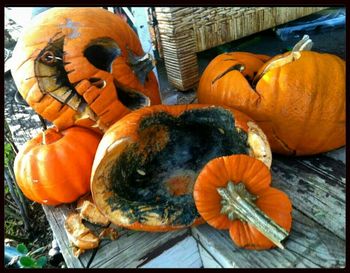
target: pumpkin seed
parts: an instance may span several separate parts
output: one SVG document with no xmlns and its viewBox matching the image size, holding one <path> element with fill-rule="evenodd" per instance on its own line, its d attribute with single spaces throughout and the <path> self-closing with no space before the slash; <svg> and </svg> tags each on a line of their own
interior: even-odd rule
<svg viewBox="0 0 350 273">
<path fill-rule="evenodd" d="M 225 134 L 225 132 L 222 128 L 218 128 L 218 129 L 221 134 Z"/>
<path fill-rule="evenodd" d="M 143 176 L 147 174 L 142 170 L 138 169 L 137 168 L 137 173 L 138 173 Z"/>
</svg>

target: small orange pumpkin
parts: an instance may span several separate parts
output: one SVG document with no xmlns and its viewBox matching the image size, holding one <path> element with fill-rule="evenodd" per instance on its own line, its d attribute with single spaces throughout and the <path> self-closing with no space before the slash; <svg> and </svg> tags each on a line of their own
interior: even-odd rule
<svg viewBox="0 0 350 273">
<path fill-rule="evenodd" d="M 97 127 L 103 131 L 120 118 L 131 111 L 141 107 L 160 103 L 160 99 L 157 80 L 152 70 L 153 63 L 149 55 L 144 53 L 140 42 L 136 34 L 128 24 L 119 16 L 100 8 L 52 8 L 35 17 L 31 23 L 24 30 L 13 52 L 13 58 L 12 74 L 18 89 L 22 96 L 33 109 L 44 118 L 52 122 L 60 130 L 75 125 L 90 127 Z"/>
<path fill-rule="evenodd" d="M 283 248 L 280 242 L 287 236 L 291 228 L 292 216 L 291 217 L 292 205 L 287 195 L 279 190 L 270 187 L 271 179 L 271 175 L 269 169 L 260 161 L 252 157 L 245 155 L 233 155 L 216 158 L 206 164 L 198 176 L 194 188 L 193 194 L 196 206 L 200 214 L 207 223 L 212 226 L 219 229 L 229 229 L 230 235 L 236 245 L 243 248 L 259 250 L 273 247 L 276 245 Z"/>
<path fill-rule="evenodd" d="M 208 103 L 233 107 L 252 117 L 263 130 L 267 136 L 273 152 L 290 155 L 310 155 L 325 152 L 345 145 L 345 62 L 337 56 L 330 54 L 323 54 L 311 51 L 300 51 L 311 41 L 306 37 L 290 52 L 276 56 L 264 63 L 260 62 L 258 70 L 254 65 L 254 71 L 258 73 L 252 77 L 251 66 L 240 54 L 231 53 L 238 57 L 230 61 L 227 54 L 218 56 L 208 65 L 201 78 L 198 89 L 198 102 L 203 103 Z M 248 73 L 249 77 L 245 78 L 245 73 Z"/>
<path fill-rule="evenodd" d="M 271 166 L 271 152 L 265 136 L 252 120 L 238 111 L 225 107 L 213 107 L 206 105 L 178 105 L 174 106 L 158 105 L 137 110 L 129 114 L 117 122 L 106 131 L 97 150 L 94 162 L 91 179 L 91 190 L 94 202 L 98 209 L 114 224 L 136 230 L 155 231 L 168 231 L 195 225 L 202 222 L 193 201 L 192 193 L 195 180 L 202 167 L 210 160 L 218 156 L 240 153 L 249 154 L 263 161 L 267 166 Z"/>
<path fill-rule="evenodd" d="M 26 197 L 41 204 L 52 205 L 57 205 L 63 203 L 69 203 L 74 201 L 80 196 L 86 193 L 90 190 L 90 175 L 94 157 L 101 135 L 87 129 L 80 127 L 71 127 L 58 133 L 54 128 L 50 128 L 33 138 L 24 145 L 15 158 L 14 169 L 16 180 L 20 188 Z"/>
</svg>

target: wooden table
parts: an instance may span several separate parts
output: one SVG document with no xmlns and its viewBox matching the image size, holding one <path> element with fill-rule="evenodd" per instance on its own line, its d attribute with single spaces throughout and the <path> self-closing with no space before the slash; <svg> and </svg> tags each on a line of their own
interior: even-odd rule
<svg viewBox="0 0 350 273">
<path fill-rule="evenodd" d="M 68 267 L 83 268 L 88 267 L 191 267 L 196 268 L 201 267 L 260 268 L 292 268 L 345 267 L 345 147 L 332 152 L 316 156 L 308 157 L 290 158 L 274 155 L 272 167 L 273 186 L 287 192 L 293 204 L 293 220 L 291 234 L 284 243 L 285 250 L 276 249 L 265 251 L 251 251 L 237 248 L 230 239 L 227 231 L 216 230 L 205 224 L 198 227 L 181 230 L 175 232 L 157 233 L 151 233 L 122 230 L 118 239 L 111 242 L 103 241 L 97 251 L 88 251 L 77 258 L 72 255 L 67 236 L 63 227 L 65 216 L 75 208 L 75 204 L 63 205 L 56 207 L 43 206 L 46 215 Z M 14 99 L 15 88 L 11 76 L 7 74 L 5 78 L 5 118 L 9 125 L 15 142 L 20 147 L 26 141 L 39 132 L 41 128 L 38 116 L 30 109 L 15 104 Z"/>
</svg>

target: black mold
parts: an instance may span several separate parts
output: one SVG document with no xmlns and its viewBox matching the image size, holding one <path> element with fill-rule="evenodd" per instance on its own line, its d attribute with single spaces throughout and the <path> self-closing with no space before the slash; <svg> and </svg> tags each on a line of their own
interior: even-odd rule
<svg viewBox="0 0 350 273">
<path fill-rule="evenodd" d="M 143 118 L 139 127 L 139 135 L 148 128 L 161 125 L 167 131 L 169 139 L 163 149 L 158 152 L 152 147 L 145 148 L 139 143 L 132 144 L 121 155 L 113 167 L 112 180 L 112 189 L 116 194 L 108 201 L 113 209 L 120 209 L 127 213 L 130 219 L 142 223 L 153 213 L 160 215 L 164 219 L 168 219 L 172 225 L 190 225 L 199 215 L 195 206 L 192 194 L 174 196 L 169 193 L 165 186 L 166 182 L 175 172 L 180 173 L 192 170 L 195 174 L 194 180 L 200 171 L 208 161 L 217 157 L 235 154 L 247 154 L 248 149 L 246 132 L 238 133 L 235 128 L 235 122 L 230 112 L 220 107 L 212 107 L 208 108 L 188 110 L 178 117 L 174 117 L 164 112 L 154 114 Z"/>
</svg>

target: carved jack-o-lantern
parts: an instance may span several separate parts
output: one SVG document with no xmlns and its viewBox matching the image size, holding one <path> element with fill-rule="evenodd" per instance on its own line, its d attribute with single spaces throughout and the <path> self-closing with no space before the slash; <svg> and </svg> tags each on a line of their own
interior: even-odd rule
<svg viewBox="0 0 350 273">
<path fill-rule="evenodd" d="M 153 66 L 148 54 L 144 53 L 139 40 L 132 28 L 119 16 L 100 8 L 52 8 L 37 16 L 24 31 L 22 36 L 19 40 L 13 53 L 13 59 L 12 74 L 20 93 L 27 102 L 35 111 L 46 119 L 54 123 L 59 130 L 74 125 L 90 127 L 97 127 L 103 131 L 124 115 L 136 109 L 153 104 L 159 104 L 160 100 L 157 80 L 152 71 Z"/>
</svg>

